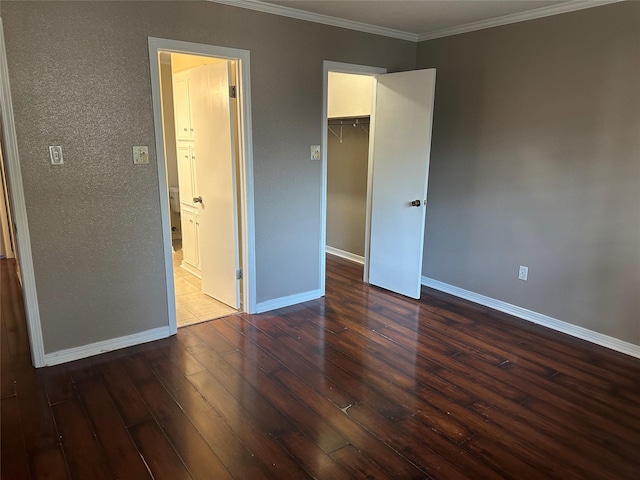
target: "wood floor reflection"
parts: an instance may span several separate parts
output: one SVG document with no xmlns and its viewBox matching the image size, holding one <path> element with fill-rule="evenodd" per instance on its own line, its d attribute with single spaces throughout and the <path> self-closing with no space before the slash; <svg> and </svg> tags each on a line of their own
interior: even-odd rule
<svg viewBox="0 0 640 480">
<path fill-rule="evenodd" d="M 1 381 L 1 478 L 144 479 L 301 479 L 396 478 L 473 479 L 488 478 L 637 479 L 640 468 L 640 361 L 424 288 L 421 301 L 413 301 L 361 283 L 362 267 L 334 257 L 328 257 L 326 298 L 262 315 L 240 314 L 182 328 L 175 337 L 39 371 L 32 368 L 20 292 L 9 261 L 2 260 Z"/>
</svg>

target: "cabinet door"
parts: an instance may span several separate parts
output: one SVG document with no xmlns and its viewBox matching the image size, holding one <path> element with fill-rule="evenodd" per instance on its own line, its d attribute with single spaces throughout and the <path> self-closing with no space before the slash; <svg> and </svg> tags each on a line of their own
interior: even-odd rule
<svg viewBox="0 0 640 480">
<path fill-rule="evenodd" d="M 194 191 L 193 187 L 194 183 L 193 174 L 193 148 L 191 145 L 179 143 L 177 148 L 178 170 L 178 178 L 181 204 L 191 206 L 193 206 L 193 201 Z"/>
<path fill-rule="evenodd" d="M 190 95 L 189 89 L 190 87 L 190 80 L 188 76 L 182 75 L 174 77 L 174 111 L 176 127 L 176 135 L 178 139 L 183 139 L 188 140 L 193 139 L 193 128 L 191 120 Z"/>
<path fill-rule="evenodd" d="M 182 233 L 183 261 L 190 266 L 199 270 L 200 268 L 198 236 L 198 218 L 197 211 L 187 208 L 183 208 L 181 213 Z"/>
</svg>

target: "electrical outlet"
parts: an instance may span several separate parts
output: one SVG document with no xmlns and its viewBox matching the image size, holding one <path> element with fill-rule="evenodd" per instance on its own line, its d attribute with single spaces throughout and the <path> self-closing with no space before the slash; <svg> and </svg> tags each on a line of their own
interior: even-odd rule
<svg viewBox="0 0 640 480">
<path fill-rule="evenodd" d="M 149 164 L 149 155 L 147 146 L 133 146 L 133 163 L 137 165 L 140 164 Z"/>
<path fill-rule="evenodd" d="M 52 165 L 60 165 L 64 164 L 63 156 L 62 151 L 62 147 L 60 146 L 51 146 L 49 147 L 50 157 L 50 161 Z"/>
<path fill-rule="evenodd" d="M 310 156 L 311 160 L 320 160 L 321 158 L 321 154 L 320 145 L 311 145 L 310 152 Z"/>
<path fill-rule="evenodd" d="M 526 266 L 522 266 L 522 264 L 519 268 L 518 278 L 521 280 L 526 281 L 528 280 L 528 267 Z"/>
</svg>

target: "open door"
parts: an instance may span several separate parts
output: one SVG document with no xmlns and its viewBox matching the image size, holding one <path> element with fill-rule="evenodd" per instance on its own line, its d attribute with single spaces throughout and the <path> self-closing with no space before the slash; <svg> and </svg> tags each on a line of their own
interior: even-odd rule
<svg viewBox="0 0 640 480">
<path fill-rule="evenodd" d="M 421 278 L 432 124 L 435 89 L 435 69 L 430 69 L 381 75 L 377 76 L 377 88 L 372 135 L 373 151 L 369 264 L 369 283 L 414 298 L 420 298 Z"/>
<path fill-rule="evenodd" d="M 197 127 L 194 132 L 196 181 L 194 199 L 199 208 L 198 220 L 202 289 L 204 293 L 236 309 L 240 309 L 240 282 L 238 278 L 239 264 L 237 195 L 236 190 L 235 112 L 230 97 L 232 70 L 231 61 L 223 60 L 219 62 L 201 66 L 193 69 L 192 81 L 194 86 L 191 101 L 193 122 Z"/>
</svg>

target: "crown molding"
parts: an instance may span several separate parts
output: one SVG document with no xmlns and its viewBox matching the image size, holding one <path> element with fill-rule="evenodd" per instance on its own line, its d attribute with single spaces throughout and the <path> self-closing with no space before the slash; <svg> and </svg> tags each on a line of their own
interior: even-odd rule
<svg viewBox="0 0 640 480">
<path fill-rule="evenodd" d="M 503 16 L 449 28 L 418 34 L 411 33 L 315 13 L 308 12 L 288 7 L 267 3 L 257 0 L 208 0 L 208 1 L 257 11 L 317 23 L 415 42 L 420 42 L 479 30 L 531 20 L 619 2 L 626 0 L 574 0 L 561 4 Z"/>
<path fill-rule="evenodd" d="M 416 34 L 344 19 L 300 10 L 273 4 L 265 3 L 258 0 L 207 0 L 211 2 L 228 5 L 291 18 L 343 28 L 378 35 L 414 42 L 418 42 L 418 35 Z"/>
<path fill-rule="evenodd" d="M 625 0 L 573 0 L 565 3 L 536 9 L 514 14 L 507 15 L 454 27 L 423 33 L 418 35 L 418 42 L 440 38 L 494 27 L 516 23 L 561 14 L 623 1 Z"/>
</svg>

